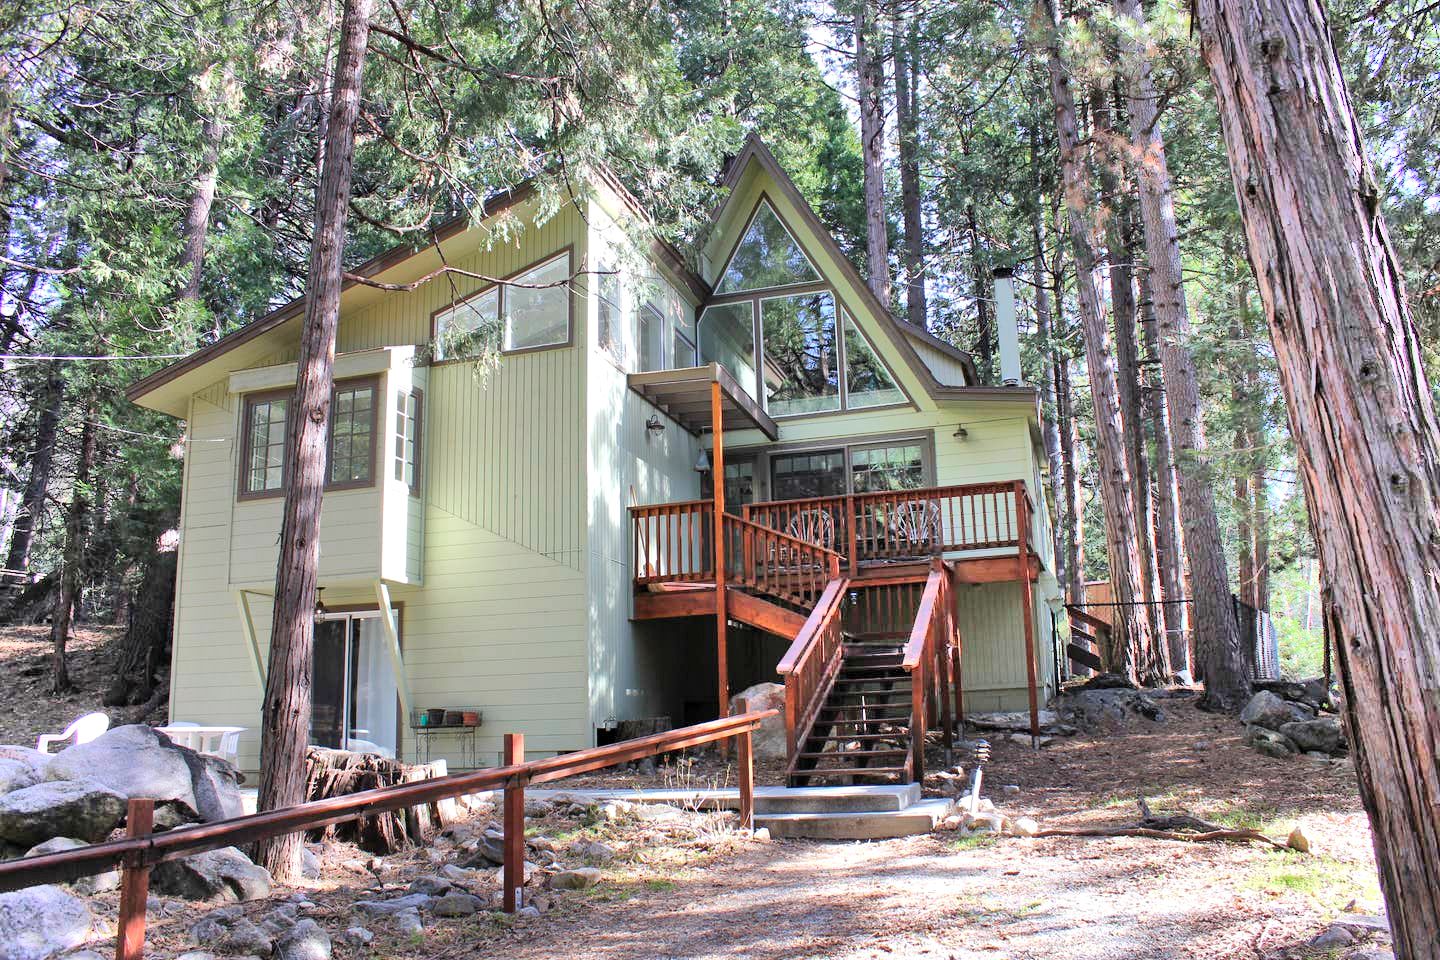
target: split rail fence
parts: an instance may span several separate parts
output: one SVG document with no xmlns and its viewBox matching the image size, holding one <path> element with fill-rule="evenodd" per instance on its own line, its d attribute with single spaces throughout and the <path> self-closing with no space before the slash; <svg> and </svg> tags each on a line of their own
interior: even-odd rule
<svg viewBox="0 0 1440 960">
<path fill-rule="evenodd" d="M 753 768 L 751 734 L 778 710 L 748 712 L 743 701 L 734 716 L 608 745 L 526 762 L 522 734 L 505 734 L 503 766 L 324 799 L 231 819 L 182 827 L 159 833 L 153 832 L 154 799 L 130 799 L 128 806 L 125 838 L 0 863 L 0 893 L 42 884 L 66 882 L 120 868 L 122 872 L 120 911 L 115 954 L 116 960 L 143 960 L 145 923 L 150 871 L 157 864 L 204 851 L 327 826 L 393 810 L 414 807 L 483 791 L 503 790 L 504 859 L 502 885 L 502 910 L 514 913 L 522 904 L 524 853 L 524 794 L 526 787 L 674 751 L 733 739 L 737 741 L 736 760 L 741 828 L 753 827 Z"/>
</svg>

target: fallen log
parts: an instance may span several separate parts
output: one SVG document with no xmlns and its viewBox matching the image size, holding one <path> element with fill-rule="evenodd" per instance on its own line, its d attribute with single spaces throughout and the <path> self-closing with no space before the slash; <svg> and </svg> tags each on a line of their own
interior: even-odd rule
<svg viewBox="0 0 1440 960">
<path fill-rule="evenodd" d="M 1118 827 L 1062 828 L 1042 829 L 1033 835 L 1037 837 L 1059 836 L 1080 837 L 1138 837 L 1196 843 L 1221 841 L 1226 842 L 1253 842 L 1265 844 L 1281 850 L 1290 849 L 1287 844 L 1276 840 L 1256 830 L 1223 828 L 1204 832 L 1196 832 L 1172 830 L 1162 830 L 1139 826 L 1122 826 Z"/>
<path fill-rule="evenodd" d="M 1278 849 L 1297 849 L 1289 843 L 1278 841 L 1254 829 L 1231 829 L 1182 813 L 1160 817 L 1155 816 L 1144 798 L 1137 798 L 1141 819 L 1135 825 L 1108 827 L 1053 828 L 1039 830 L 1034 836 L 1109 837 L 1137 837 L 1196 843 L 1207 842 L 1262 843 Z"/>
</svg>

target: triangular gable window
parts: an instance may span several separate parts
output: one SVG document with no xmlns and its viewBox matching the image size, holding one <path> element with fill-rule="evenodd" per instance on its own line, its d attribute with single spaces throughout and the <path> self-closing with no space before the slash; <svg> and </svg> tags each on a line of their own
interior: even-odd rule
<svg viewBox="0 0 1440 960">
<path fill-rule="evenodd" d="M 906 397 L 902 390 L 898 387 L 891 373 L 860 332 L 853 319 L 846 313 L 844 327 L 844 338 L 847 364 L 846 377 L 847 404 L 849 408 L 876 406 L 905 402 Z"/>
<path fill-rule="evenodd" d="M 728 265 L 716 290 L 717 294 L 734 293 L 820 281 L 820 277 L 799 245 L 790 234 L 768 202 L 762 200 L 742 239 Z"/>
</svg>

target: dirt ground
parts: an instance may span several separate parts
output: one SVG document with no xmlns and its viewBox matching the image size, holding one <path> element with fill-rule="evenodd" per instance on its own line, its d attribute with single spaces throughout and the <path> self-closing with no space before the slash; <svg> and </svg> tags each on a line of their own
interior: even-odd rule
<svg viewBox="0 0 1440 960">
<path fill-rule="evenodd" d="M 1064 738 L 1038 752 L 996 737 L 985 791 L 1006 814 L 1034 816 L 1046 827 L 1133 823 L 1136 796 L 1145 796 L 1157 813 L 1182 811 L 1234 826 L 1256 826 L 1281 839 L 1300 823 L 1315 847 L 1309 855 L 1245 845 L 1195 845 L 1144 839 L 1018 838 L 946 833 L 882 842 L 751 841 L 728 830 L 732 816 L 682 813 L 671 820 L 615 822 L 555 815 L 531 823 L 531 834 L 550 838 L 562 855 L 578 840 L 601 840 L 619 851 L 598 886 L 580 893 L 541 894 L 552 901 L 542 917 L 518 920 L 484 912 L 468 918 L 428 919 L 425 934 L 400 939 L 383 920 L 368 921 L 377 938 L 367 948 L 336 941 L 336 959 L 446 960 L 484 954 L 526 960 L 558 957 L 624 960 L 738 958 L 1066 958 L 1070 960 L 1133 960 L 1137 958 L 1313 958 L 1337 956 L 1304 945 L 1346 909 L 1374 914 L 1381 908 L 1368 832 L 1349 762 L 1265 759 L 1242 745 L 1238 721 L 1200 713 L 1186 700 L 1169 700 L 1162 722 L 1141 721 L 1107 736 Z M 310 913 L 335 936 L 352 923 L 351 900 L 400 894 L 409 880 L 457 857 L 445 844 L 373 862 L 347 845 L 331 846 L 322 881 L 275 892 L 275 901 L 299 891 L 316 904 Z M 183 932 L 205 908 L 164 899 L 152 917 L 152 956 L 171 959 L 190 948 Z M 493 871 L 485 870 L 469 887 L 484 896 L 495 890 Z M 275 906 L 273 900 L 245 906 L 257 920 Z"/>
<path fill-rule="evenodd" d="M 114 725 L 133 722 L 140 708 L 108 708 L 100 706 L 104 692 L 113 677 L 114 650 L 111 642 L 119 633 L 119 629 L 78 626 L 67 645 L 67 666 L 74 689 L 58 698 L 51 693 L 50 631 L 48 625 L 0 628 L 0 692 L 4 705 L 0 712 L 0 743 L 33 746 L 41 733 L 60 733 L 79 716 L 99 710 L 109 714 Z M 153 724 L 165 722 L 165 705 L 145 719 Z"/>
</svg>

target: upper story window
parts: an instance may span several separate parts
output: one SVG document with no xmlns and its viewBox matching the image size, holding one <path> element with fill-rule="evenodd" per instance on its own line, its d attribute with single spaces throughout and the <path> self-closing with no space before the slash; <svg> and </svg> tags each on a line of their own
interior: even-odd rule
<svg viewBox="0 0 1440 960">
<path fill-rule="evenodd" d="M 494 351 L 515 352 L 568 345 L 571 337 L 570 291 L 571 259 L 568 251 L 531 267 L 434 315 L 434 355 L 437 360 L 472 358 Z"/>
<path fill-rule="evenodd" d="M 614 267 L 602 261 L 597 267 L 598 318 L 597 323 L 597 341 L 601 350 L 609 355 L 622 369 L 628 367 L 628 352 L 623 331 L 623 292 L 621 275 Z"/>
<path fill-rule="evenodd" d="M 637 337 L 639 348 L 641 371 L 651 371 L 665 369 L 666 365 L 664 352 L 665 344 L 665 317 L 660 305 L 652 300 L 647 300 L 637 310 Z"/>
<path fill-rule="evenodd" d="M 373 482 L 376 450 L 375 437 L 377 430 L 377 383 L 371 381 L 366 383 L 337 385 L 332 400 L 331 409 L 328 466 L 328 482 L 330 486 L 368 486 Z"/>
<path fill-rule="evenodd" d="M 762 199 L 716 288 L 717 295 L 742 292 L 796 284 L 819 282 L 820 276 L 799 245 L 793 238 L 767 200 Z"/>
<path fill-rule="evenodd" d="M 775 417 L 835 410 L 840 409 L 840 361 L 838 349 L 834 297 L 828 292 L 765 299 L 761 301 L 764 395 L 767 410 Z"/>
<path fill-rule="evenodd" d="M 411 391 L 399 391 L 396 395 L 396 416 L 394 446 L 394 478 L 404 483 L 412 495 L 419 495 L 420 428 L 423 397 L 419 388 Z"/>
<path fill-rule="evenodd" d="M 371 379 L 345 381 L 336 385 L 331 400 L 330 430 L 327 443 L 326 489 L 366 487 L 374 483 L 378 429 L 378 380 Z M 289 479 L 291 454 L 287 431 L 293 391 L 287 389 L 246 396 L 243 407 L 241 436 L 239 496 L 243 499 L 278 495 L 283 492 Z"/>
<path fill-rule="evenodd" d="M 285 478 L 288 409 L 290 405 L 289 391 L 283 394 L 267 394 L 246 399 L 242 432 L 242 470 L 241 495 L 261 495 L 282 490 Z"/>
<path fill-rule="evenodd" d="M 570 339 L 570 297 L 569 293 L 570 257 L 568 252 L 522 273 L 502 288 L 501 313 L 504 318 L 504 349 L 508 351 L 526 350 L 567 344 Z"/>
<path fill-rule="evenodd" d="M 840 307 L 836 290 L 825 282 L 768 200 L 762 197 L 721 277 L 714 296 L 699 318 L 696 363 L 719 363 L 776 418 L 905 403 L 907 399 L 889 368 L 861 331 L 853 316 Z"/>
</svg>

